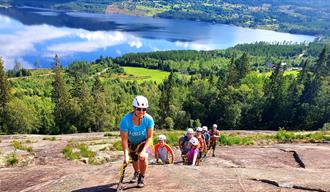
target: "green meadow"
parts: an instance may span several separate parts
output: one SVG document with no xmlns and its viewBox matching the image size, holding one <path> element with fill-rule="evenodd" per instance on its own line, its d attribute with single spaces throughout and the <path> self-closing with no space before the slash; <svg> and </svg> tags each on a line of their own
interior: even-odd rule
<svg viewBox="0 0 330 192">
<path fill-rule="evenodd" d="M 148 81 L 155 81 L 158 83 L 160 83 L 169 76 L 170 73 L 168 72 L 157 70 L 143 68 L 133 67 L 123 67 L 126 74 L 128 74 L 123 77 L 124 80 L 135 80 L 139 82 Z"/>
</svg>

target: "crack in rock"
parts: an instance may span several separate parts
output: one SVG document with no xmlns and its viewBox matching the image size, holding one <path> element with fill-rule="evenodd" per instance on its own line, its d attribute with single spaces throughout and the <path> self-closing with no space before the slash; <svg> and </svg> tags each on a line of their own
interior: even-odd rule
<svg viewBox="0 0 330 192">
<path fill-rule="evenodd" d="M 249 179 L 251 180 L 260 182 L 265 183 L 281 188 L 287 188 L 298 189 L 308 191 L 322 192 L 326 192 L 325 190 L 317 188 L 313 188 L 299 185 L 295 184 L 285 183 L 280 183 L 276 181 L 267 179 L 263 179 L 251 178 L 253 179 Z"/>
<path fill-rule="evenodd" d="M 306 168 L 306 167 L 303 161 L 297 152 L 293 150 L 279 149 L 279 150 L 290 153 L 293 153 L 293 157 L 297 163 L 298 163 L 301 168 Z"/>
</svg>

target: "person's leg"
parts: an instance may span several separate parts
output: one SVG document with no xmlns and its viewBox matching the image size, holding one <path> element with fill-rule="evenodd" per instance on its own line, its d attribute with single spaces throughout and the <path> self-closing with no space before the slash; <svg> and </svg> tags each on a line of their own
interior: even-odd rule
<svg viewBox="0 0 330 192">
<path fill-rule="evenodd" d="M 139 177 L 137 183 L 138 187 L 142 188 L 143 186 L 144 188 L 144 178 L 148 165 L 148 156 L 144 157 L 142 157 L 138 156 L 138 163 L 140 174 L 139 172 Z M 141 143 L 139 149 L 138 148 L 138 153 L 140 153 L 141 152 L 143 148 L 145 143 Z"/>
<path fill-rule="evenodd" d="M 183 165 L 187 165 L 188 164 L 187 159 L 187 152 L 183 151 L 181 151 L 181 156 L 183 164 Z"/>
<path fill-rule="evenodd" d="M 145 175 L 148 165 L 148 157 L 144 157 L 146 158 L 140 158 L 139 160 L 139 164 L 140 172 L 137 184 L 140 188 L 144 187 L 144 179 Z"/>
<path fill-rule="evenodd" d="M 212 157 L 215 157 L 215 155 L 214 152 L 215 154 L 216 142 L 212 142 Z"/>
<path fill-rule="evenodd" d="M 131 164 L 133 164 L 134 171 L 136 172 L 140 172 L 139 167 L 139 161 L 135 161 Z"/>
<path fill-rule="evenodd" d="M 148 159 L 146 158 L 140 158 L 138 162 L 139 162 L 138 165 L 139 166 L 140 174 L 144 176 L 148 166 Z"/>
<path fill-rule="evenodd" d="M 137 182 L 140 170 L 139 168 L 138 157 L 136 153 L 135 152 L 135 146 L 133 146 L 131 145 L 129 149 L 130 150 L 129 154 L 131 159 L 132 159 L 133 162 L 132 163 L 134 171 L 134 173 L 130 181 L 132 183 L 133 183 Z"/>
</svg>

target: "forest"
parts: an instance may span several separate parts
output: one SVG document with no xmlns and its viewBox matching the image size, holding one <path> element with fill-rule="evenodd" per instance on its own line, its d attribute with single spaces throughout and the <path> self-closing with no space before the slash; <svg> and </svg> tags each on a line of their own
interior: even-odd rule
<svg viewBox="0 0 330 192">
<path fill-rule="evenodd" d="M 6 71 L 1 59 L 0 72 L 0 132 L 4 134 L 15 133 L 59 134 L 66 133 L 89 132 L 118 130 L 119 121 L 124 114 L 132 111 L 132 99 L 137 95 L 144 95 L 149 99 L 150 107 L 147 112 L 154 117 L 157 129 L 179 130 L 204 125 L 209 126 L 217 122 L 219 129 L 270 130 L 286 129 L 291 130 L 308 130 L 329 129 L 330 115 L 330 53 L 326 45 L 312 43 L 308 45 L 302 44 L 271 44 L 261 43 L 239 45 L 225 50 L 203 51 L 172 51 L 129 54 L 117 58 L 101 57 L 93 62 L 76 61 L 68 66 L 61 66 L 60 57 L 55 55 L 53 69 L 40 69 L 26 70 L 30 73 L 24 77 L 15 75 L 23 69 L 18 66 L 14 69 Z M 171 72 L 163 82 L 130 80 L 123 78 L 128 76 L 122 66 L 131 66 L 156 69 Z"/>
</svg>

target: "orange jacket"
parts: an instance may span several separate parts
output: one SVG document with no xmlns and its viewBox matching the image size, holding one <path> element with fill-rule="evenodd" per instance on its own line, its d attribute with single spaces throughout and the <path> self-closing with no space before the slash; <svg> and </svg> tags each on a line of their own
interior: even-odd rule
<svg viewBox="0 0 330 192">
<path fill-rule="evenodd" d="M 173 156 L 174 152 L 173 154 L 173 151 L 169 145 L 165 143 L 164 146 L 169 153 Z M 161 147 L 159 143 L 155 145 L 155 153 L 158 153 L 158 148 Z"/>
</svg>

